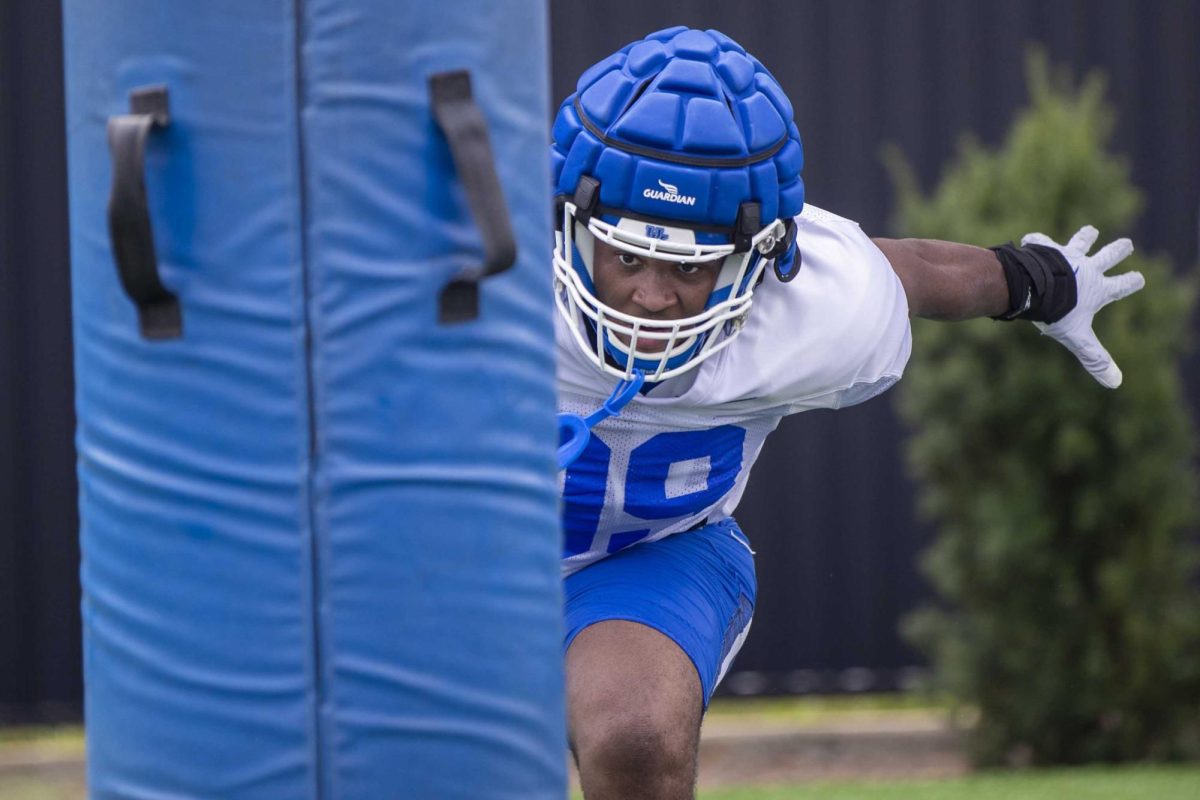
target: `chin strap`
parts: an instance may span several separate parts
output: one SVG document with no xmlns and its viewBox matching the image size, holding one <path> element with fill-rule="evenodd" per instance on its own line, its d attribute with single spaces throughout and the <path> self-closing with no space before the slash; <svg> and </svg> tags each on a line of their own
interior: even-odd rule
<svg viewBox="0 0 1200 800">
<path fill-rule="evenodd" d="M 617 416 L 640 390 L 645 382 L 645 375 L 643 371 L 635 369 L 631 378 L 618 383 L 609 397 L 600 407 L 585 418 L 572 413 L 561 413 L 557 415 L 559 434 L 561 443 L 558 449 L 559 470 L 566 469 L 580 456 L 590 440 L 591 428 L 608 418 Z"/>
</svg>

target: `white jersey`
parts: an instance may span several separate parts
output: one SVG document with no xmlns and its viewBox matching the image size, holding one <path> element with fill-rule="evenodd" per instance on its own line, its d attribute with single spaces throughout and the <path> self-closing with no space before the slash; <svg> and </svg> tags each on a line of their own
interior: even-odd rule
<svg viewBox="0 0 1200 800">
<path fill-rule="evenodd" d="M 632 400 L 618 416 L 598 423 L 582 456 L 559 476 L 563 486 L 564 570 L 568 574 L 632 544 L 653 541 L 732 514 L 767 435 L 785 415 L 810 409 L 847 407 L 881 394 L 899 379 L 912 349 L 907 302 L 900 282 L 885 257 L 855 223 L 809 205 L 796 219 L 801 268 L 795 280 L 783 285 L 770 276 L 756 292 L 746 326 L 730 345 L 688 373 L 661 383 Z M 615 385 L 580 353 L 563 319 L 556 314 L 558 410 L 586 416 L 607 400 Z"/>
</svg>

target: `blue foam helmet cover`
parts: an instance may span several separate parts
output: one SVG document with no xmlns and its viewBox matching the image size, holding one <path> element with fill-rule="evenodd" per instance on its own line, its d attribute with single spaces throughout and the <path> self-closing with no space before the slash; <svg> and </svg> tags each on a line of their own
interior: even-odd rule
<svg viewBox="0 0 1200 800">
<path fill-rule="evenodd" d="M 67 0 L 64 4 L 74 332 L 77 396 L 89 794 L 94 798 L 562 798 L 566 793 L 552 308 L 547 259 L 546 8 L 534 0 L 448 0 L 434 4 L 328 0 L 268 4 L 212 0 Z M 147 139 L 145 181 L 160 273 L 182 306 L 183 337 L 148 342 L 117 277 L 104 213 L 112 174 L 105 121 L 129 112 L 130 90 L 152 84 L 169 90 L 170 124 Z M 438 292 L 482 259 L 481 239 L 447 144 L 432 118 L 427 80 L 433 72 L 469 70 L 476 100 L 487 125 L 519 252 L 512 270 L 481 283 L 479 319 L 456 325 L 438 324 Z"/>
<path fill-rule="evenodd" d="M 673 27 L 629 45 L 588 69 L 578 80 L 576 91 L 561 104 L 554 126 L 551 162 L 556 195 L 571 198 L 583 174 L 600 180 L 600 207 L 701 225 L 733 227 L 741 204 L 748 201 L 760 203 L 762 223 L 798 215 L 804 204 L 803 151 L 791 104 L 773 76 L 737 43 L 720 32 Z M 679 197 L 695 198 L 695 203 L 679 202 Z M 666 191 L 665 183 L 675 190 L 675 198 Z"/>
</svg>

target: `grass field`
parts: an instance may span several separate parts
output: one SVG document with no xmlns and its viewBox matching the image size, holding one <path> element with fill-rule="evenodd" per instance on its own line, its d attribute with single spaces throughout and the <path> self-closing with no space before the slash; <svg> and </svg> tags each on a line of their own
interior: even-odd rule
<svg viewBox="0 0 1200 800">
<path fill-rule="evenodd" d="M 84 735 L 82 727 L 74 725 L 63 725 L 59 726 L 0 727 L 0 748 L 27 745 L 35 745 L 42 749 L 60 749 L 70 751 L 77 751 L 83 749 Z"/>
<path fill-rule="evenodd" d="M 1172 766 L 1168 767 L 1126 767 L 992 773 L 961 779 L 933 781 L 901 781 L 878 783 L 841 782 L 783 786 L 730 788 L 700 791 L 699 800 L 1196 800 L 1200 795 L 1200 766 Z M 84 790 L 81 781 L 69 775 L 13 776 L 7 778 L 0 774 L 0 796 L 6 800 L 83 800 Z"/>
<path fill-rule="evenodd" d="M 857 715 L 888 714 L 902 714 L 906 712 L 950 711 L 946 701 L 923 693 L 903 693 L 751 698 L 731 698 L 719 697 L 713 700 L 706 716 L 707 723 L 741 720 L 760 722 L 784 722 L 805 725 L 852 718 Z"/>
<path fill-rule="evenodd" d="M 970 727 L 977 713 L 971 708 L 953 709 L 948 701 L 928 694 L 911 692 L 907 693 L 753 698 L 715 698 L 705 716 L 704 729 L 709 733 L 731 730 L 749 731 L 756 730 L 762 731 L 862 724 L 870 725 L 871 720 L 901 721 L 923 719 L 955 720 L 960 727 Z"/>
<path fill-rule="evenodd" d="M 1172 766 L 1091 767 L 1067 769 L 988 772 L 968 777 L 933 780 L 842 781 L 763 786 L 744 785 L 701 790 L 699 800 L 1197 800 L 1200 796 L 1200 764 Z M 709 723 L 768 728 L 778 724 L 821 725 L 874 715 L 890 716 L 933 712 L 946 709 L 928 698 L 892 695 L 872 696 L 719 701 L 711 707 Z M 81 768 L 67 765 L 31 773 L 27 770 L 0 769 L 0 797 L 4 800 L 81 800 L 85 795 Z M 40 757 L 59 762 L 82 758 L 83 738 L 79 727 L 0 730 L 0 767 L 15 754 L 35 750 Z"/>
<path fill-rule="evenodd" d="M 1195 800 L 1200 797 L 1200 766 L 1166 767 L 1081 768 L 1068 770 L 1034 771 L 986 774 L 969 778 L 937 781 L 869 783 L 825 783 L 789 786 L 731 788 L 699 792 L 699 800 Z M 0 796 L 6 800 L 83 800 L 83 788 L 79 781 L 66 776 L 20 777 L 5 778 L 0 775 Z"/>
<path fill-rule="evenodd" d="M 733 788 L 703 791 L 698 795 L 701 800 L 858 800 L 1193 800 L 1200 797 L 1200 765 L 1157 767 L 1093 767 L 1057 770 L 987 773 L 967 778 L 934 781 L 870 783 L 827 783 L 790 786 Z"/>
</svg>

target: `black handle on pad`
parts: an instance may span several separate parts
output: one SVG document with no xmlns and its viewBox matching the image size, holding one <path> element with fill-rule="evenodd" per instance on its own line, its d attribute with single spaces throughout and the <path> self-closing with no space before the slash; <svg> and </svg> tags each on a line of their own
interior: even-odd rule
<svg viewBox="0 0 1200 800">
<path fill-rule="evenodd" d="M 141 334 L 144 338 L 157 340 L 176 338 L 182 335 L 182 318 L 178 298 L 162 284 L 159 275 L 144 178 L 144 161 L 146 142 L 151 130 L 169 125 L 168 91 L 164 85 L 135 88 L 130 95 L 130 114 L 110 117 L 107 126 L 108 143 L 113 162 L 113 179 L 108 207 L 108 220 L 111 244 L 122 286 L 137 307 Z"/>
<path fill-rule="evenodd" d="M 516 258 L 516 246 L 510 218 L 498 177 L 485 119 L 473 98 L 469 72 L 463 70 L 432 74 L 429 83 L 434 119 L 447 140 L 455 169 L 464 188 L 470 209 L 483 241 L 485 259 L 481 269 L 472 270 L 454 279 L 443 289 L 439 301 L 439 322 L 444 324 L 467 321 L 478 317 L 478 283 L 480 279 L 503 272 L 512 266 Z"/>
</svg>

